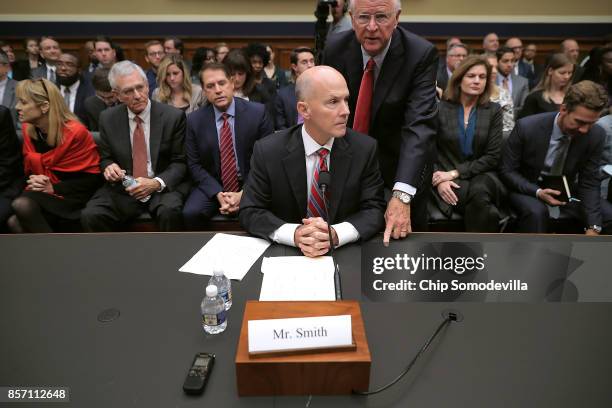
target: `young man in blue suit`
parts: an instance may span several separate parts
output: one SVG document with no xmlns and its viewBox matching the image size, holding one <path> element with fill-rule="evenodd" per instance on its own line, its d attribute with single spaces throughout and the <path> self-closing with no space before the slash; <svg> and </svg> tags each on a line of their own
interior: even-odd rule
<svg viewBox="0 0 612 408">
<path fill-rule="evenodd" d="M 605 131 L 595 124 L 607 103 L 607 95 L 603 87 L 590 81 L 582 81 L 570 87 L 559 111 L 529 116 L 518 121 L 504 147 L 499 174 L 509 191 L 509 202 L 518 214 L 517 230 L 521 232 L 540 233 L 547 232 L 549 217 L 556 218 L 560 215 L 582 220 L 587 235 L 610 234 L 612 227 L 612 203 L 600 198 L 601 177 L 600 172 L 601 157 L 605 138 Z M 560 198 L 560 191 L 539 184 L 545 175 L 556 176 L 564 175 L 567 179 L 573 196 L 580 200 L 567 202 Z"/>
<path fill-rule="evenodd" d="M 272 120 L 267 116 L 264 104 L 249 102 L 233 96 L 234 88 L 233 81 L 226 67 L 218 62 L 205 65 L 200 74 L 201 82 L 208 104 L 188 116 L 185 148 L 189 170 L 195 184 L 184 206 L 183 213 L 185 228 L 196 229 L 203 227 L 210 218 L 216 214 L 231 215 L 236 214 L 240 207 L 243 181 L 248 177 L 253 146 L 257 140 L 273 132 Z"/>
</svg>

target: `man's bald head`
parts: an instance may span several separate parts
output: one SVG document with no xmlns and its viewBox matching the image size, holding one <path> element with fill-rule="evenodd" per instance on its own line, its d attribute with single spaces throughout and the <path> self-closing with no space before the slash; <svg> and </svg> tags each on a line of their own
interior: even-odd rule
<svg viewBox="0 0 612 408">
<path fill-rule="evenodd" d="M 346 126 L 350 111 L 348 105 L 349 91 L 344 77 L 333 68 L 326 66 L 317 66 L 303 72 L 296 81 L 297 110 L 303 118 L 306 131 L 320 145 L 326 144 L 331 138 L 344 136 L 346 132 Z"/>
<path fill-rule="evenodd" d="M 346 82 L 343 76 L 338 71 L 331 67 L 327 66 L 316 66 L 304 72 L 297 78 L 295 89 L 297 101 L 305 101 L 312 95 L 313 91 L 323 86 L 330 81 L 342 81 L 346 87 Z"/>
</svg>

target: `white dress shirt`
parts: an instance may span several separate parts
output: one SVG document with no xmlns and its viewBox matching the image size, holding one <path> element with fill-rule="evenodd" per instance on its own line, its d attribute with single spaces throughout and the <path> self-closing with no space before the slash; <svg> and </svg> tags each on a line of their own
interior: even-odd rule
<svg viewBox="0 0 612 408">
<path fill-rule="evenodd" d="M 160 192 L 164 190 L 166 186 L 165 182 L 160 178 L 155 176 L 152 166 L 150 147 L 150 123 L 151 105 L 151 101 L 149 100 L 145 109 L 141 113 L 137 115 L 128 108 L 128 113 L 130 136 L 130 142 L 133 148 L 133 135 L 136 128 L 136 121 L 133 119 L 137 116 L 141 117 L 147 151 L 147 173 L 148 177 L 157 180 L 161 186 L 158 192 Z"/>
<path fill-rule="evenodd" d="M 77 80 L 76 82 L 69 87 L 68 86 L 70 93 L 70 97 L 69 110 L 74 113 L 74 109 L 76 100 L 76 95 L 78 88 L 80 84 L 80 80 Z M 60 91 L 63 98 L 65 94 L 65 92 L 66 86 L 62 85 L 61 84 L 60 89 Z"/>
<path fill-rule="evenodd" d="M 319 145 L 308 133 L 305 126 L 302 126 L 302 136 L 305 153 L 305 162 L 306 166 L 308 198 L 310 197 L 310 188 L 315 170 L 319 159 L 317 152 L 322 147 L 327 149 L 330 153 L 326 157 L 326 163 L 329 170 L 331 170 L 330 163 L 330 159 L 334 138 L 332 138 L 323 146 Z M 303 224 L 291 223 L 285 223 L 270 235 L 270 239 L 278 243 L 290 246 L 295 246 L 294 235 L 297 228 Z M 332 225 L 338 237 L 338 247 L 358 240 L 360 236 L 355 227 L 347 221 Z"/>
</svg>

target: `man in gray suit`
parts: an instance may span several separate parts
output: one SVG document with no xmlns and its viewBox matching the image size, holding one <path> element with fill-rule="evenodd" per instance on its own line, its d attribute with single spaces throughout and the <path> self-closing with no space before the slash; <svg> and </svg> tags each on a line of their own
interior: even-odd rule
<svg viewBox="0 0 612 408">
<path fill-rule="evenodd" d="M 96 192 L 81 214 L 81 221 L 85 231 L 112 231 L 145 212 L 150 213 L 161 231 L 175 231 L 182 228 L 181 206 L 189 185 L 184 182 L 186 167 L 183 147 L 186 125 L 185 114 L 176 108 L 150 100 L 148 96 L 148 84 L 146 76 L 142 68 L 130 61 L 123 61 L 114 65 L 109 74 L 110 84 L 122 104 L 106 110 L 100 115 L 100 136 L 99 149 L 101 158 L 100 165 L 107 183 Z M 124 189 L 122 182 L 126 174 L 133 175 L 138 184 Z"/>
<path fill-rule="evenodd" d="M 15 92 L 17 82 L 7 76 L 11 68 L 8 56 L 5 52 L 0 50 L 0 104 L 10 109 L 12 118 L 14 123 L 17 123 L 17 114 L 15 108 L 16 101 Z"/>
<path fill-rule="evenodd" d="M 32 79 L 45 78 L 56 84 L 57 79 L 56 74 L 56 65 L 62 53 L 59 43 L 51 37 L 42 37 L 40 43 L 40 52 L 45 61 L 45 64 L 37 68 L 33 69 L 31 73 Z"/>
<path fill-rule="evenodd" d="M 497 85 L 509 91 L 512 97 L 514 107 L 515 117 L 522 109 L 529 90 L 529 84 L 527 79 L 514 73 L 514 65 L 517 63 L 514 51 L 510 48 L 506 47 L 502 47 L 497 52 L 498 70 L 497 81 Z"/>
</svg>

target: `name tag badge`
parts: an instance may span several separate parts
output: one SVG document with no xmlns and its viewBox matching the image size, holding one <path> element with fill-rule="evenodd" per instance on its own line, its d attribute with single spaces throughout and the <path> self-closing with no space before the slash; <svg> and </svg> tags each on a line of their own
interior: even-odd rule
<svg viewBox="0 0 612 408">
<path fill-rule="evenodd" d="M 248 320 L 248 342 L 249 354 L 255 354 L 318 349 L 352 347 L 352 330 L 351 315 L 339 315 L 337 316 L 328 316 L 280 319 L 256 320 Z"/>
</svg>

